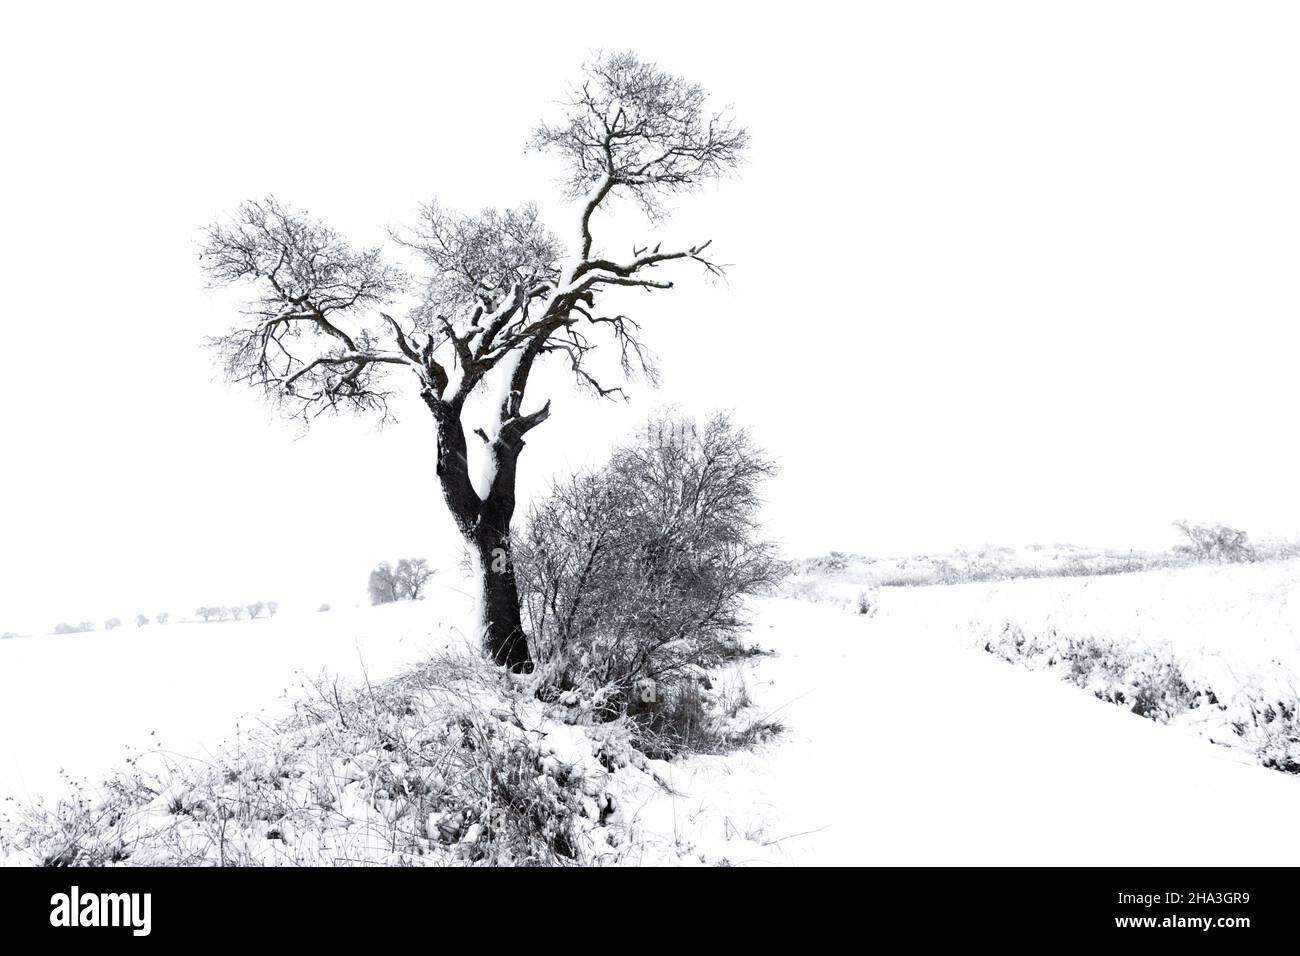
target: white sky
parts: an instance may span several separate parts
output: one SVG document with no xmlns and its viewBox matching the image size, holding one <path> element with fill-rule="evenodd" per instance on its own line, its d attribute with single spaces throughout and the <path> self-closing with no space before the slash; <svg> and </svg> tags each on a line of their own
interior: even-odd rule
<svg viewBox="0 0 1300 956">
<path fill-rule="evenodd" d="M 356 601 L 376 560 L 455 549 L 434 481 L 432 424 L 418 403 L 383 434 L 367 423 L 329 419 L 300 442 L 249 393 L 222 385 L 199 341 L 233 319 L 229 300 L 205 293 L 194 253 L 201 227 L 245 198 L 272 193 L 369 242 L 431 196 L 464 210 L 539 199 L 557 230 L 573 218 L 556 200 L 553 164 L 522 149 L 528 132 L 592 50 L 627 48 L 704 84 L 752 129 L 752 158 L 740 176 L 693 198 L 657 233 L 626 208 L 605 224 L 626 239 L 713 240 L 731 281 L 711 287 L 692 273 L 639 310 L 666 374 L 659 394 L 636 388 L 633 405 L 603 405 L 557 386 L 552 420 L 534 433 L 524 458 L 525 490 L 595 456 L 663 401 L 697 412 L 729 406 L 779 459 L 785 471 L 770 491 L 772 530 L 796 555 L 838 549 L 883 554 L 1030 541 L 1162 546 L 1174 518 L 1231 521 L 1261 537 L 1300 530 L 1296 474 L 1297 263 L 1300 259 L 1300 6 L 1278 3 L 1051 3 L 729 4 L 692 2 L 645 4 L 116 4 L 8 5 L 0 16 L 0 251 L 5 291 L 0 550 L 0 630 L 264 598 L 285 602 Z"/>
</svg>

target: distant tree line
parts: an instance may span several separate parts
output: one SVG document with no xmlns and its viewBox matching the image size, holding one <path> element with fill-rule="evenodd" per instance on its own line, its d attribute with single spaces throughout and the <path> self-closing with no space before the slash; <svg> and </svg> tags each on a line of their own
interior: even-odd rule
<svg viewBox="0 0 1300 956">
<path fill-rule="evenodd" d="M 199 607 L 194 615 L 206 622 L 231 620 L 252 619 L 275 616 L 278 610 L 278 601 L 258 601 L 251 604 L 224 606 Z M 53 633 L 61 635 L 92 632 L 96 629 L 93 621 L 82 621 L 75 624 L 62 622 L 53 627 Z M 139 613 L 132 619 L 139 629 L 151 623 L 166 625 L 170 622 L 170 612 L 160 610 L 151 618 L 143 613 Z M 111 631 L 122 626 L 123 620 L 115 616 L 103 620 L 103 631 Z M 15 632 L 7 632 L 3 637 L 17 637 Z"/>
<path fill-rule="evenodd" d="M 204 622 L 233 620 L 237 621 L 245 618 L 254 619 L 263 616 L 273 617 L 278 610 L 278 601 L 258 601 L 253 603 L 244 605 L 216 606 L 207 606 L 196 609 L 196 616 L 202 618 Z"/>
</svg>

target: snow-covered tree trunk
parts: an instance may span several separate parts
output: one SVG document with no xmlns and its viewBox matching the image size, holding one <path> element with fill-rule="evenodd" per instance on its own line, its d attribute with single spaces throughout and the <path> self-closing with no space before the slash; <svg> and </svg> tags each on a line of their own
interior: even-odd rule
<svg viewBox="0 0 1300 956">
<path fill-rule="evenodd" d="M 485 480 L 477 488 L 469 473 L 466 436 L 458 413 L 434 407 L 438 433 L 437 472 L 445 501 L 472 555 L 480 585 L 480 608 L 484 644 L 495 662 L 519 673 L 533 669 L 527 639 L 522 626 L 516 578 L 511 551 L 511 522 L 515 507 L 516 464 L 524 445 L 523 439 L 507 431 L 487 440 Z"/>
</svg>

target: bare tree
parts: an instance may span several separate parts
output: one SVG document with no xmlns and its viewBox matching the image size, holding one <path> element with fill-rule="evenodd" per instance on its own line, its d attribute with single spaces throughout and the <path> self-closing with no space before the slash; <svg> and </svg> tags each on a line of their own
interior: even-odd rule
<svg viewBox="0 0 1300 956">
<path fill-rule="evenodd" d="M 521 620 L 511 543 L 517 464 L 528 434 L 550 416 L 551 402 L 526 403 L 527 386 L 537 362 L 552 357 L 564 363 L 580 385 L 605 398 L 622 395 L 622 385 L 601 379 L 588 358 L 603 338 L 617 349 L 622 377 L 656 375 L 637 323 L 621 311 L 618 292 L 672 288 L 659 270 L 673 263 L 692 262 L 715 274 L 721 268 L 705 256 L 709 241 L 667 249 L 657 242 L 635 247 L 626 258 L 612 255 L 596 239 L 596 219 L 617 196 L 631 198 L 656 221 L 664 215 L 666 199 L 734 169 L 748 140 L 727 113 L 707 109 L 703 89 L 625 52 L 592 61 L 557 121 L 538 126 L 530 145 L 560 156 L 567 195 L 581 206 L 577 226 L 566 245 L 543 226 L 534 206 L 462 216 L 431 202 L 421 208 L 415 228 L 392 237 L 417 265 L 410 277 L 385 261 L 380 248 L 355 249 L 322 223 L 269 199 L 243 204 L 231 220 L 210 227 L 201 258 L 213 285 L 252 281 L 258 292 L 246 308 L 247 323 L 212 341 L 230 379 L 260 388 L 305 423 L 325 411 L 374 411 L 387 419 L 395 369 L 407 372 L 436 424 L 437 472 L 443 498 L 479 569 L 485 645 L 496 663 L 520 672 L 533 667 Z M 487 419 L 476 426 L 465 420 L 466 402 L 474 393 L 491 397 Z M 483 470 L 471 475 L 467 435 L 482 441 Z M 384 311 L 408 293 L 418 300 L 401 321 Z"/>
<path fill-rule="evenodd" d="M 155 616 L 155 621 L 161 625 L 166 625 L 169 620 L 169 613 L 165 611 L 161 612 L 157 612 Z"/>
<path fill-rule="evenodd" d="M 135 622 L 138 627 L 142 627 L 150 623 L 149 617 L 141 613 L 135 617 Z"/>
<path fill-rule="evenodd" d="M 409 600 L 418 600 L 423 597 L 428 583 L 435 575 L 434 569 L 430 568 L 426 559 L 422 558 L 415 559 L 401 559 L 397 569 L 401 588 Z"/>
<path fill-rule="evenodd" d="M 399 559 L 396 567 L 382 561 L 371 573 L 368 582 L 368 594 L 373 605 L 406 600 L 418 600 L 423 594 L 425 588 L 435 573 L 425 558 L 407 559 Z"/>
<path fill-rule="evenodd" d="M 368 594 L 372 605 L 396 602 L 398 599 L 396 575 L 394 568 L 385 560 L 375 567 L 371 572 L 368 579 Z"/>
<path fill-rule="evenodd" d="M 250 619 L 255 619 L 265 610 L 266 606 L 265 602 L 258 601 L 246 606 L 246 609 Z"/>
<path fill-rule="evenodd" d="M 266 603 L 267 612 L 269 617 L 274 617 L 278 610 L 278 602 L 273 600 Z"/>
</svg>

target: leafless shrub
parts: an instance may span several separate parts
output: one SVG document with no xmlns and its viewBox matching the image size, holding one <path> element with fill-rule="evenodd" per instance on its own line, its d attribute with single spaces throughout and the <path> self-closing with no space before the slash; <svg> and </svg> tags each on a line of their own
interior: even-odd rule
<svg viewBox="0 0 1300 956">
<path fill-rule="evenodd" d="M 775 469 L 770 461 L 726 415 L 716 415 L 700 425 L 669 415 L 651 421 L 633 441 L 616 450 L 607 466 L 555 484 L 549 497 L 533 507 L 517 548 L 521 598 L 543 665 L 556 693 L 580 687 L 597 691 L 606 718 L 632 711 L 652 698 L 657 704 L 698 681 L 702 669 L 715 666 L 734 649 L 746 625 L 743 610 L 746 597 L 771 589 L 783 570 L 771 545 L 759 539 L 759 486 Z"/>
<path fill-rule="evenodd" d="M 1175 550 L 1198 561 L 1229 562 L 1247 562 L 1255 560 L 1255 552 L 1249 541 L 1246 532 L 1222 524 L 1204 525 L 1191 525 L 1181 520 L 1174 525 L 1187 539 Z"/>
<path fill-rule="evenodd" d="M 1099 699 L 1124 707 L 1141 716 L 1165 723 L 1179 714 L 1203 705 L 1217 703 L 1217 698 L 1210 689 L 1192 687 L 1170 650 L 1162 647 L 1131 646 L 1087 635 L 1080 636 L 1061 634 L 1052 628 L 1041 634 L 1027 634 L 1016 624 L 1007 621 L 999 633 L 985 641 L 984 649 L 1006 661 L 1055 670 L 1067 681 L 1090 692 Z"/>
<path fill-rule="evenodd" d="M 1236 716 L 1232 723 L 1233 729 L 1254 752 L 1264 766 L 1293 774 L 1300 774 L 1300 697 L 1293 692 L 1288 696 L 1248 691 L 1244 695 L 1244 704 L 1235 701 Z"/>
</svg>

